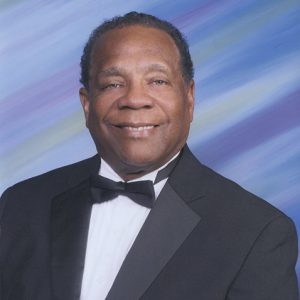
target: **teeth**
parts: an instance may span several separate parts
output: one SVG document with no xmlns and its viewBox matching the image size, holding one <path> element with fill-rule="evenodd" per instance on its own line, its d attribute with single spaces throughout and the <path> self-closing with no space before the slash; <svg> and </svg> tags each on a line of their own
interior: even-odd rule
<svg viewBox="0 0 300 300">
<path fill-rule="evenodd" d="M 155 127 L 152 125 L 151 126 L 149 125 L 147 126 L 134 127 L 128 126 L 124 126 L 124 128 L 134 131 L 141 131 L 151 129 Z"/>
</svg>

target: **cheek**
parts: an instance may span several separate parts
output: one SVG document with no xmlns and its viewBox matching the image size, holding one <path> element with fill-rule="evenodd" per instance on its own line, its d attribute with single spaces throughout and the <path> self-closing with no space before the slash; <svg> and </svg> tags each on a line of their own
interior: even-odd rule
<svg viewBox="0 0 300 300">
<path fill-rule="evenodd" d="M 172 112 L 172 117 L 171 121 L 170 128 L 169 127 L 170 132 L 168 137 L 165 138 L 168 140 L 172 139 L 174 143 L 176 143 L 180 144 L 185 141 L 188 135 L 190 127 L 191 119 L 191 115 L 190 110 L 186 103 L 187 102 L 185 102 L 180 105 L 177 106 Z"/>
<path fill-rule="evenodd" d="M 91 130 L 97 127 L 98 125 L 98 115 L 96 111 L 95 111 L 93 107 L 91 107 L 88 117 L 87 124 L 88 124 L 88 128 Z"/>
<path fill-rule="evenodd" d="M 87 126 L 94 140 L 95 140 L 95 138 L 98 143 L 107 135 L 103 120 L 103 116 L 101 112 L 101 107 L 97 106 L 92 106 L 90 110 L 87 122 Z"/>
<path fill-rule="evenodd" d="M 108 110 L 108 107 L 106 107 L 105 103 L 107 103 L 107 101 L 103 101 L 103 99 L 101 99 L 95 98 L 91 104 L 90 107 L 89 118 L 91 119 L 91 123 L 100 125 L 104 120 Z"/>
<path fill-rule="evenodd" d="M 187 101 L 183 99 L 178 99 L 175 101 L 170 101 L 170 104 L 167 106 L 165 106 L 165 110 L 170 119 L 173 123 L 177 124 L 178 127 L 181 127 L 188 119 L 190 122 L 190 110 Z"/>
</svg>

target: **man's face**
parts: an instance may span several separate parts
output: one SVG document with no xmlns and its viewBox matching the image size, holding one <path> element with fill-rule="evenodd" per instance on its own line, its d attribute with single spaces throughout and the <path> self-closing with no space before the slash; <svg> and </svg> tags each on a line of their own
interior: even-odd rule
<svg viewBox="0 0 300 300">
<path fill-rule="evenodd" d="M 192 119 L 194 99 L 194 83 L 186 84 L 182 76 L 179 52 L 172 38 L 166 33 L 157 29 L 138 26 L 131 26 L 126 28 L 112 30 L 104 34 L 96 43 L 92 52 L 90 73 L 89 90 L 81 88 L 80 93 L 81 102 L 85 113 L 87 126 L 94 140 L 98 151 L 104 160 L 108 162 L 119 175 L 126 180 L 138 177 L 159 167 L 165 163 L 182 148 L 186 141 Z"/>
</svg>

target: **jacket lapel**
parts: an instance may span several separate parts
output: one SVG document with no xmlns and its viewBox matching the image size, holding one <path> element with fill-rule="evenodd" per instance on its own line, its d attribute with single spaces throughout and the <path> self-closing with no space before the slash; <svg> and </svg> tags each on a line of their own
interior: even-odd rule
<svg viewBox="0 0 300 300">
<path fill-rule="evenodd" d="M 66 299 L 79 299 L 80 295 L 85 256 L 86 246 L 92 203 L 90 197 L 89 181 L 87 179 L 75 187 L 54 198 L 52 203 L 51 232 L 51 272 L 53 295 L 53 299 L 61 300 Z"/>
<path fill-rule="evenodd" d="M 52 199 L 51 212 L 51 228 L 50 239 L 51 247 L 50 252 L 51 274 L 53 298 L 58 300 L 71 299 L 79 299 L 80 295 L 81 285 L 85 256 L 86 246 L 92 202 L 90 200 L 89 178 L 91 174 L 97 174 L 100 166 L 100 159 L 98 155 L 69 167 L 66 173 L 65 182 L 61 184 L 61 193 Z"/>
<path fill-rule="evenodd" d="M 124 262 L 106 299 L 109 300 L 126 300 L 139 299 L 178 249 L 200 220 L 200 217 L 189 208 L 175 192 L 167 182 L 144 224 Z"/>
</svg>

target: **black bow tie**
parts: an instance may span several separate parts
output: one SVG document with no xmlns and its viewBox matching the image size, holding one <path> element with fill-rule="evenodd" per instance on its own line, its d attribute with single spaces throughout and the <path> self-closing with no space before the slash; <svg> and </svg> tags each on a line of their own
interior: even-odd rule
<svg viewBox="0 0 300 300">
<path fill-rule="evenodd" d="M 131 183 L 123 182 L 116 182 L 102 176 L 91 177 L 92 190 L 91 188 L 92 196 L 93 200 L 99 203 L 111 200 L 115 198 L 119 195 L 127 196 L 134 201 L 139 204 L 151 209 L 155 198 L 154 187 L 152 181 L 148 180 L 144 181 L 130 182 Z"/>
<path fill-rule="evenodd" d="M 92 199 L 94 203 L 99 203 L 111 200 L 115 198 L 119 195 L 123 195 L 128 197 L 132 200 L 141 205 L 152 209 L 155 200 L 155 196 L 154 187 L 153 182 L 149 180 L 130 182 L 116 182 L 114 181 L 99 175 L 90 177 L 91 191 Z M 166 167 L 159 171 L 154 182 L 155 184 L 168 177 L 177 163 L 177 157 L 166 166 Z"/>
</svg>

